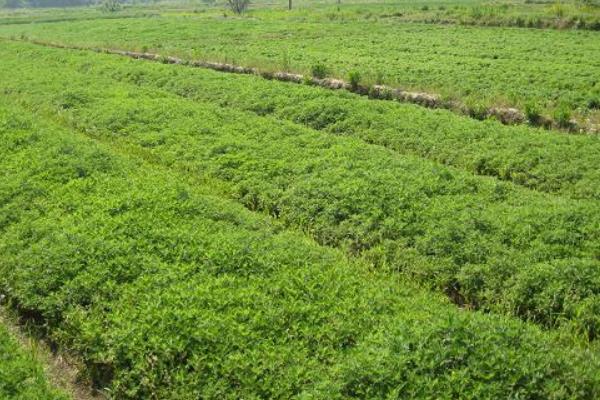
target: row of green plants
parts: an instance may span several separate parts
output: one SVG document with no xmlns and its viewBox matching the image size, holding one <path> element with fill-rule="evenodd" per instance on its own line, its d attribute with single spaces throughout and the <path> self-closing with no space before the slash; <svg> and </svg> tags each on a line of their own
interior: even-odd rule
<svg viewBox="0 0 600 400">
<path fill-rule="evenodd" d="M 462 5 L 458 2 L 436 6 L 430 6 L 425 4 L 420 7 L 390 9 L 377 17 L 406 22 L 445 23 L 452 23 L 466 25 L 540 28 L 579 29 L 600 30 L 600 3 L 593 1 L 569 1 L 539 2 L 527 1 L 521 3 L 473 4 Z"/>
<path fill-rule="evenodd" d="M 460 310 L 444 299 L 384 271 L 373 270 L 366 260 L 348 260 L 340 251 L 320 246 L 301 233 L 285 230 L 278 220 L 252 212 L 234 202 L 222 198 L 215 184 L 163 166 L 158 159 L 113 137 L 105 144 L 51 122 L 41 109 L 18 107 L 12 96 L 0 99 L 0 168 L 3 172 L 0 189 L 0 292 L 61 349 L 79 354 L 87 376 L 113 399 L 263 398 L 376 399 L 395 397 L 489 399 L 506 398 L 594 399 L 600 392 L 600 360 L 596 353 L 579 347 L 569 339 L 510 318 Z M 0 358 L 0 371 L 8 371 L 9 380 L 16 376 L 4 357 Z M 406 263 L 414 263 L 410 252 L 405 253 Z M 42 88 L 33 82 L 32 91 Z M 90 95 L 99 88 L 92 85 Z"/>
<path fill-rule="evenodd" d="M 212 14 L 192 16 L 170 16 L 113 20 L 75 21 L 67 23 L 37 24 L 5 26 L 0 29 L 0 35 L 55 41 L 69 44 L 149 51 L 182 58 L 226 62 L 269 70 L 288 69 L 308 75 L 315 66 L 323 65 L 331 76 L 345 78 L 353 71 L 359 72 L 365 85 L 381 82 L 396 87 L 442 95 L 443 103 L 460 102 L 477 118 L 483 117 L 480 111 L 495 107 L 515 107 L 527 113 L 530 121 L 537 123 L 546 119 L 568 129 L 576 119 L 580 125 L 598 124 L 600 99 L 600 67 L 589 59 L 600 52 L 597 32 L 468 27 L 453 25 L 419 24 L 400 24 L 391 22 L 351 21 L 344 23 L 325 22 L 319 19 L 294 20 L 282 16 L 226 19 Z"/>
<path fill-rule="evenodd" d="M 595 0 L 561 0 L 549 1 L 527 0 L 520 2 L 506 2 L 484 3 L 476 1 L 455 0 L 451 2 L 434 2 L 423 0 L 407 2 L 398 1 L 393 4 L 378 3 L 362 1 L 358 3 L 333 6 L 329 4 L 314 4 L 301 10 L 290 13 L 275 9 L 263 9 L 249 11 L 252 16 L 266 18 L 283 18 L 293 20 L 324 20 L 348 23 L 363 20 L 405 23 L 458 24 L 464 25 L 510 27 L 600 30 L 600 3 Z"/>
<path fill-rule="evenodd" d="M 579 199 L 600 199 L 600 138 L 595 135 L 568 135 L 520 126 L 504 126 L 494 121 L 474 121 L 443 110 L 429 110 L 416 106 L 383 101 L 375 101 L 347 93 L 269 81 L 250 76 L 229 76 L 224 80 L 222 74 L 164 65 L 122 60 L 114 62 L 104 57 L 105 62 L 95 66 L 95 71 L 105 77 L 151 89 L 163 89 L 185 98 L 214 103 L 301 124 L 317 130 L 337 135 L 357 137 L 368 143 L 384 146 L 400 154 L 412 154 L 461 169 L 477 175 L 490 176 L 538 191 Z M 356 82 L 356 75 L 351 75 L 348 82 Z"/>
<path fill-rule="evenodd" d="M 15 44 L 5 48 L 2 81 L 6 95 L 28 107 L 41 110 L 61 123 L 114 146 L 129 148 L 158 164 L 195 178 L 217 180 L 226 194 L 249 209 L 271 215 L 286 226 L 306 232 L 320 244 L 340 248 L 353 255 L 364 258 L 379 269 L 395 271 L 445 292 L 459 305 L 521 317 L 549 328 L 563 328 L 578 337 L 594 340 L 599 333 L 600 279 L 600 217 L 596 200 L 578 200 L 539 193 L 487 177 L 481 177 L 419 157 L 404 155 L 351 136 L 333 135 L 293 123 L 227 106 L 227 95 L 219 105 L 209 101 L 190 100 L 163 90 L 121 82 L 103 74 L 109 66 L 127 62 L 113 57 Z M 181 68 L 178 73 L 185 75 L 189 70 Z"/>
<path fill-rule="evenodd" d="M 43 367 L 31 349 L 25 349 L 5 326 L 0 323 L 0 398 L 10 400 L 67 400 L 68 396 L 52 387 L 44 371 Z"/>
</svg>

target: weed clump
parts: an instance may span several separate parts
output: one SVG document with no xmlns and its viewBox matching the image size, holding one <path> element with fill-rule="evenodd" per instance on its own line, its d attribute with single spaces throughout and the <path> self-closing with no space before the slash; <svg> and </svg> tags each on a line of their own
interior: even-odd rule
<svg viewBox="0 0 600 400">
<path fill-rule="evenodd" d="M 378 69 L 375 73 L 375 83 L 378 85 L 383 85 L 385 81 L 385 74 L 383 71 L 379 70 Z"/>
<path fill-rule="evenodd" d="M 356 90 L 358 88 L 362 78 L 361 73 L 357 71 L 351 71 L 349 74 L 349 82 L 352 89 L 352 90 Z"/>
<path fill-rule="evenodd" d="M 554 109 L 553 118 L 557 125 L 562 128 L 568 128 L 570 125 L 571 114 L 569 110 L 565 105 L 560 105 L 555 111 Z"/>
<path fill-rule="evenodd" d="M 488 116 L 488 109 L 486 105 L 482 103 L 477 102 L 468 106 L 468 115 L 473 118 L 479 120 L 485 120 Z"/>
<path fill-rule="evenodd" d="M 322 79 L 326 78 L 329 74 L 330 73 L 328 68 L 322 63 L 318 63 L 314 65 L 313 65 L 311 69 L 311 73 L 313 77 L 318 79 Z"/>
<path fill-rule="evenodd" d="M 541 120 L 541 116 L 539 108 L 536 104 L 532 103 L 527 103 L 525 106 L 525 114 L 527 121 L 531 124 L 535 125 L 539 124 L 540 120 Z"/>
<path fill-rule="evenodd" d="M 597 97 L 590 97 L 587 102 L 587 107 L 592 110 L 596 110 L 600 109 L 600 96 L 595 96 Z"/>
</svg>

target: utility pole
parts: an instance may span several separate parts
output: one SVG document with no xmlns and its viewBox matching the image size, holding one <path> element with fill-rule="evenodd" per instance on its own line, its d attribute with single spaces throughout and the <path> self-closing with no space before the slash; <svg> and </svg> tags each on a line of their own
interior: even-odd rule
<svg viewBox="0 0 600 400">
<path fill-rule="evenodd" d="M 288 6 L 289 10 L 292 10 L 292 0 L 287 0 L 289 1 L 289 5 Z"/>
</svg>

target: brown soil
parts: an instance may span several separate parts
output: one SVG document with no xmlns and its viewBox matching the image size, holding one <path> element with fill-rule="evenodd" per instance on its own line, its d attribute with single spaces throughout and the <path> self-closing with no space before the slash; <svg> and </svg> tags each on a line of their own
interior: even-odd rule
<svg viewBox="0 0 600 400">
<path fill-rule="evenodd" d="M 106 396 L 94 389 L 86 382 L 82 381 L 80 373 L 81 369 L 73 359 L 52 349 L 45 341 L 37 339 L 28 334 L 6 310 L 0 306 L 0 324 L 4 325 L 9 331 L 26 350 L 31 352 L 44 368 L 46 375 L 53 386 L 62 390 L 68 394 L 75 400 L 103 400 L 108 398 Z"/>
</svg>

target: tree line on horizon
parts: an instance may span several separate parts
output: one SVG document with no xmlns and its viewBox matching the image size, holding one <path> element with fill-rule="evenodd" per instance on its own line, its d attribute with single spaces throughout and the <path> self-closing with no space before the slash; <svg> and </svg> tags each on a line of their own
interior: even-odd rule
<svg viewBox="0 0 600 400">
<path fill-rule="evenodd" d="M 100 5 L 106 2 L 105 0 L 0 0 L 0 8 L 26 8 L 63 7 L 88 6 L 93 5 Z M 117 3 L 151 3 L 156 2 L 156 0 L 113 0 Z"/>
</svg>

